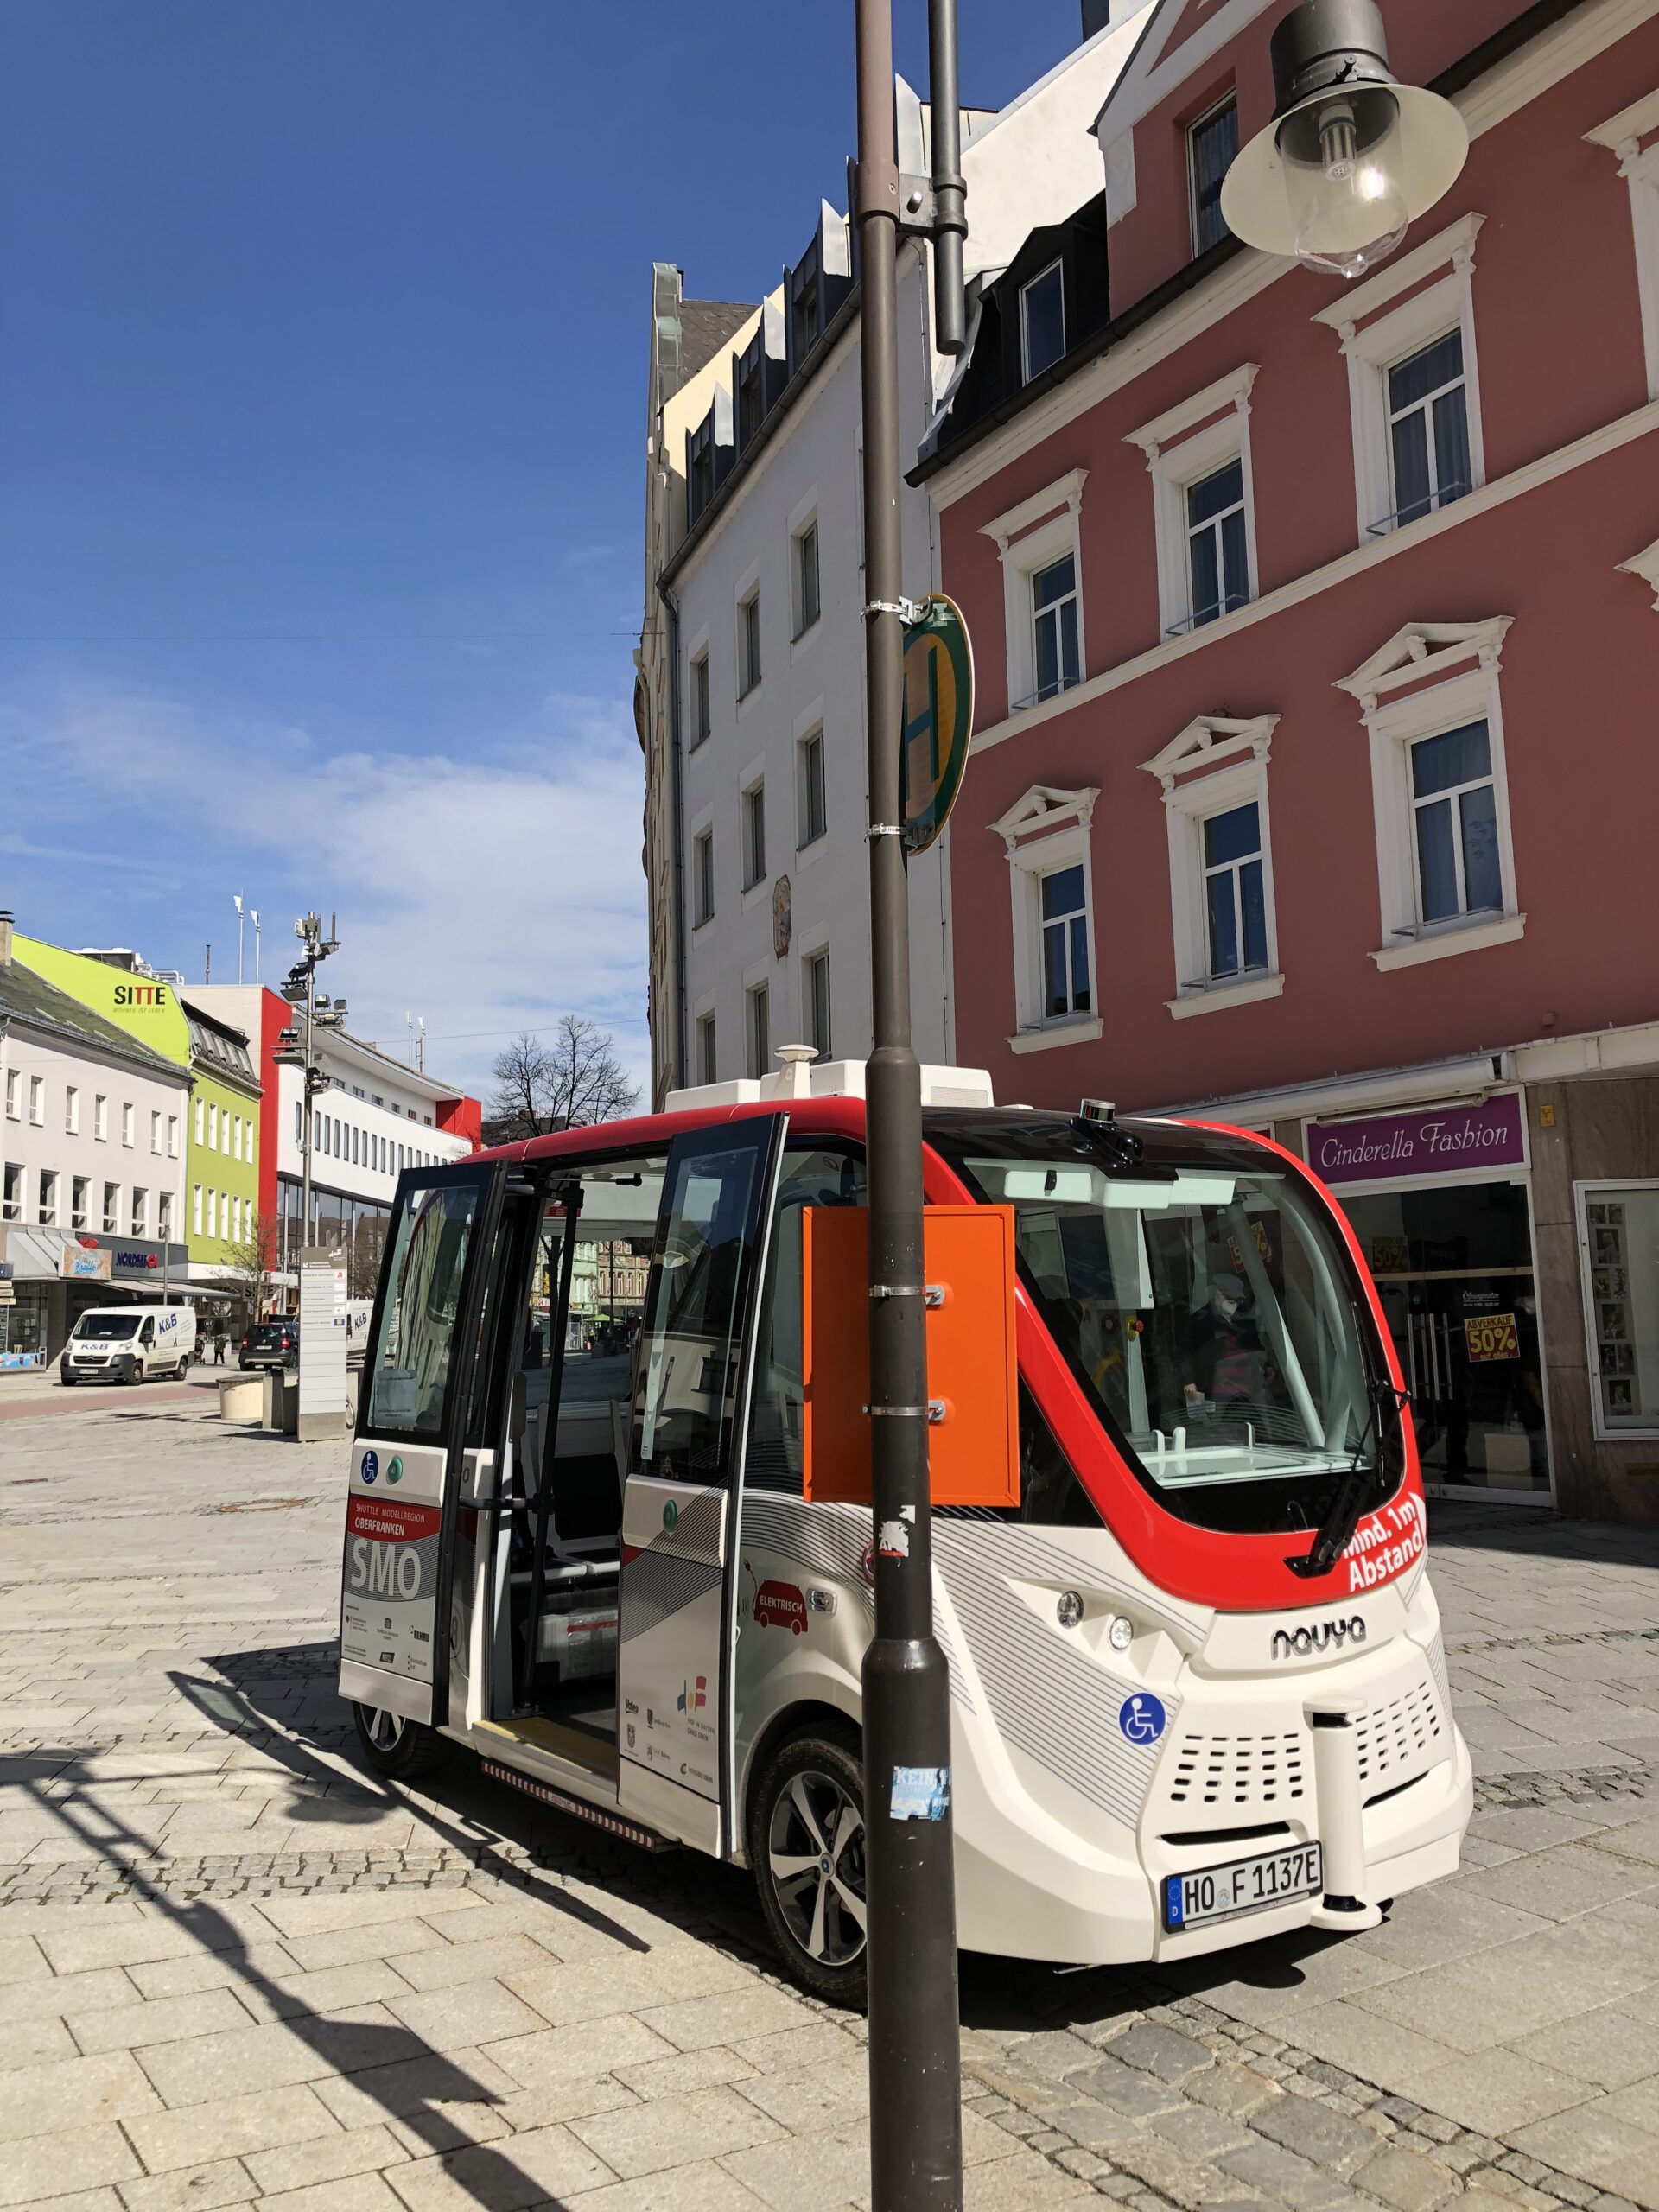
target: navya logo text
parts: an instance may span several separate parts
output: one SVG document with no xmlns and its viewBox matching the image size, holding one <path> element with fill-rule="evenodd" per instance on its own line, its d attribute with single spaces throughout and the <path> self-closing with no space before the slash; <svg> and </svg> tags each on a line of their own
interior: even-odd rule
<svg viewBox="0 0 1659 2212">
<path fill-rule="evenodd" d="M 1308 1656 L 1351 1643 L 1357 1646 L 1366 1641 L 1367 1629 L 1363 1618 L 1357 1614 L 1345 1619 L 1325 1620 L 1314 1624 L 1300 1624 L 1293 1630 L 1280 1629 L 1273 1634 L 1269 1657 L 1274 1661 Z"/>
</svg>

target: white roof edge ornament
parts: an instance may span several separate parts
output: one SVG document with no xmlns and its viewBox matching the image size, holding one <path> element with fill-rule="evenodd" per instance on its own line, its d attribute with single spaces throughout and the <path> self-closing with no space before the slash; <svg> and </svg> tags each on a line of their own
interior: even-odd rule
<svg viewBox="0 0 1659 2212">
<path fill-rule="evenodd" d="M 810 1046 L 779 1047 L 779 1057 L 791 1056 L 783 1071 L 760 1078 L 748 1077 L 673 1090 L 666 1096 L 664 1110 L 671 1113 L 717 1107 L 834 1097 L 865 1097 L 867 1064 L 861 1060 L 835 1060 L 813 1065 L 817 1056 Z M 988 1070 L 923 1064 L 920 1071 L 923 1106 L 987 1108 L 995 1105 L 992 1079 Z"/>
</svg>

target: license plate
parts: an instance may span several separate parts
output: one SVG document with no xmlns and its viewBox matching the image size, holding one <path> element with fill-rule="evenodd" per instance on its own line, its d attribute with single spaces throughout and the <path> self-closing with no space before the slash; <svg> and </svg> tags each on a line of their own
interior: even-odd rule
<svg viewBox="0 0 1659 2212">
<path fill-rule="evenodd" d="M 1317 1841 L 1198 1871 L 1166 1876 L 1163 1884 L 1163 1920 L 1166 1931 L 1176 1931 L 1255 1913 L 1316 1892 L 1322 1888 L 1321 1847 Z"/>
</svg>

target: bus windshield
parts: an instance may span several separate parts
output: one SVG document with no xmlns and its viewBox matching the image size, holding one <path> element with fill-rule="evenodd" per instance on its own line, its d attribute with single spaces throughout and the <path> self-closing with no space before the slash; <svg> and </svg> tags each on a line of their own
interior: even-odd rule
<svg viewBox="0 0 1659 2212">
<path fill-rule="evenodd" d="M 984 1201 L 1014 1206 L 1020 1276 L 1049 1331 L 1134 1471 L 1172 1512 L 1215 1528 L 1294 1529 L 1318 1526 L 1335 1480 L 1351 1468 L 1386 1471 L 1394 1423 L 1378 1424 L 1363 1289 L 1334 1227 L 1300 1181 L 1264 1151 L 1258 1160 L 1198 1145 L 1165 1164 L 1152 1155 L 1128 1172 L 1058 1124 L 1023 1157 L 950 1146 L 952 1163 Z"/>
</svg>

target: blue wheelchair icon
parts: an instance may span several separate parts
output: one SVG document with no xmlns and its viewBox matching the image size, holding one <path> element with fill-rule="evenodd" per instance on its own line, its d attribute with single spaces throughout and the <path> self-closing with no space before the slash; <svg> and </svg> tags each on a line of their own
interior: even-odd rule
<svg viewBox="0 0 1659 2212">
<path fill-rule="evenodd" d="M 1127 1740 L 1135 1745 L 1150 1745 L 1160 1738 L 1166 1724 L 1166 1712 L 1160 1700 L 1151 1693 L 1136 1693 L 1127 1698 L 1121 1708 L 1118 1717 L 1120 1730 Z"/>
</svg>

